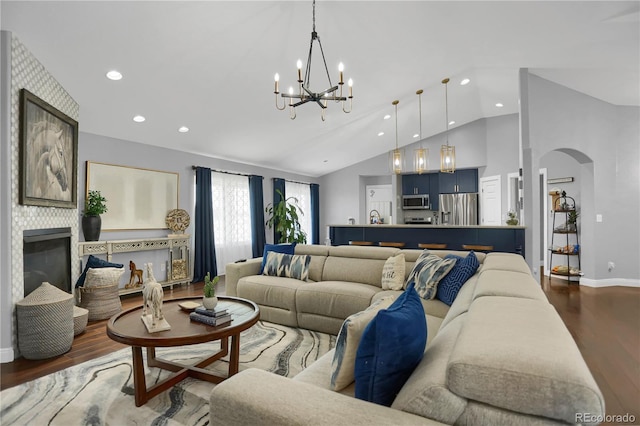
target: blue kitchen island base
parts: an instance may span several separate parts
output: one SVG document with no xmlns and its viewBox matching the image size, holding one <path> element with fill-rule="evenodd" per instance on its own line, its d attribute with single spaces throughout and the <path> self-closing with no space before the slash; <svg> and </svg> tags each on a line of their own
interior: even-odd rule
<svg viewBox="0 0 640 426">
<path fill-rule="evenodd" d="M 376 245 L 380 242 L 405 242 L 405 248 L 418 248 L 419 243 L 446 243 L 448 250 L 463 250 L 462 245 L 466 244 L 494 246 L 492 251 L 514 253 L 524 256 L 525 228 L 521 226 L 456 226 L 394 225 L 329 225 L 329 232 L 332 245 L 348 245 L 350 241 L 369 241 Z"/>
</svg>

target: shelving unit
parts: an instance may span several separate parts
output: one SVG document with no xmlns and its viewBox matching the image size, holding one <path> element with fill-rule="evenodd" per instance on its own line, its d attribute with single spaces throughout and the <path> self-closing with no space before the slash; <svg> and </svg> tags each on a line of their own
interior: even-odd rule
<svg viewBox="0 0 640 426">
<path fill-rule="evenodd" d="M 154 250 L 169 250 L 169 261 L 167 267 L 167 280 L 159 283 L 164 287 L 168 287 L 173 288 L 173 285 L 191 282 L 190 271 L 190 236 L 187 234 L 179 234 L 177 235 L 171 235 L 165 238 L 154 238 L 123 240 L 84 242 L 78 242 L 78 255 L 81 260 L 84 256 L 95 255 L 106 255 L 107 261 L 111 262 L 114 254 L 119 253 L 136 252 Z M 138 287 L 130 289 L 120 288 L 119 293 L 121 295 L 136 293 L 141 291 L 143 287 Z M 127 269 L 129 265 L 125 265 L 125 269 Z"/>
<path fill-rule="evenodd" d="M 553 229 L 549 260 L 549 271 L 550 276 L 559 277 L 567 280 L 570 282 L 578 282 L 582 275 L 580 260 L 580 249 L 576 206 L 574 198 L 570 197 L 563 191 L 561 196 L 557 198 L 553 204 Z M 559 257 L 562 261 L 557 261 Z"/>
</svg>

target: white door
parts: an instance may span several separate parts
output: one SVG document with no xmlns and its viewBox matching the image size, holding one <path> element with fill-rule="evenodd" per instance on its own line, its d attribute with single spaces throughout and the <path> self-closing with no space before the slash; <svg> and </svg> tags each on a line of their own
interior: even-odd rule
<svg viewBox="0 0 640 426">
<path fill-rule="evenodd" d="M 498 226 L 502 224 L 501 211 L 501 178 L 499 175 L 480 179 L 481 189 L 481 225 L 492 226 Z"/>
<path fill-rule="evenodd" d="M 381 218 L 383 223 L 387 224 L 391 223 L 392 217 L 392 189 L 390 184 L 388 185 L 366 185 L 366 215 L 367 223 L 370 223 L 370 218 L 372 214 L 376 217 L 376 214 Z"/>
</svg>

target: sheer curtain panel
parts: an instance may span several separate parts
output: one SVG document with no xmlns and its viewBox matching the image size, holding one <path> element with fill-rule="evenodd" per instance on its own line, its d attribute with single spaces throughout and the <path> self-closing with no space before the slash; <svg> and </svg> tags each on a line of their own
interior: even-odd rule
<svg viewBox="0 0 640 426">
<path fill-rule="evenodd" d="M 225 274 L 226 265 L 241 259 L 247 259 L 252 257 L 252 243 L 251 210 L 249 183 L 248 177 L 231 174 L 212 172 L 213 208 L 216 258 L 219 275 Z"/>
</svg>

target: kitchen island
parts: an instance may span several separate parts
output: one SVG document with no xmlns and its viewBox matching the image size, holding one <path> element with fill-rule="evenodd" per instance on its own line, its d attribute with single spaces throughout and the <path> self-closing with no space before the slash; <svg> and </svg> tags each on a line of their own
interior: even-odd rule
<svg viewBox="0 0 640 426">
<path fill-rule="evenodd" d="M 449 250 L 462 250 L 462 244 L 487 245 L 494 246 L 493 251 L 513 253 L 524 255 L 524 226 L 477 226 L 437 225 L 397 225 L 377 224 L 375 225 L 329 225 L 329 235 L 332 245 L 348 245 L 350 241 L 368 241 L 376 245 L 380 242 L 400 242 L 405 243 L 405 248 L 418 248 L 418 243 L 446 243 Z"/>
</svg>

